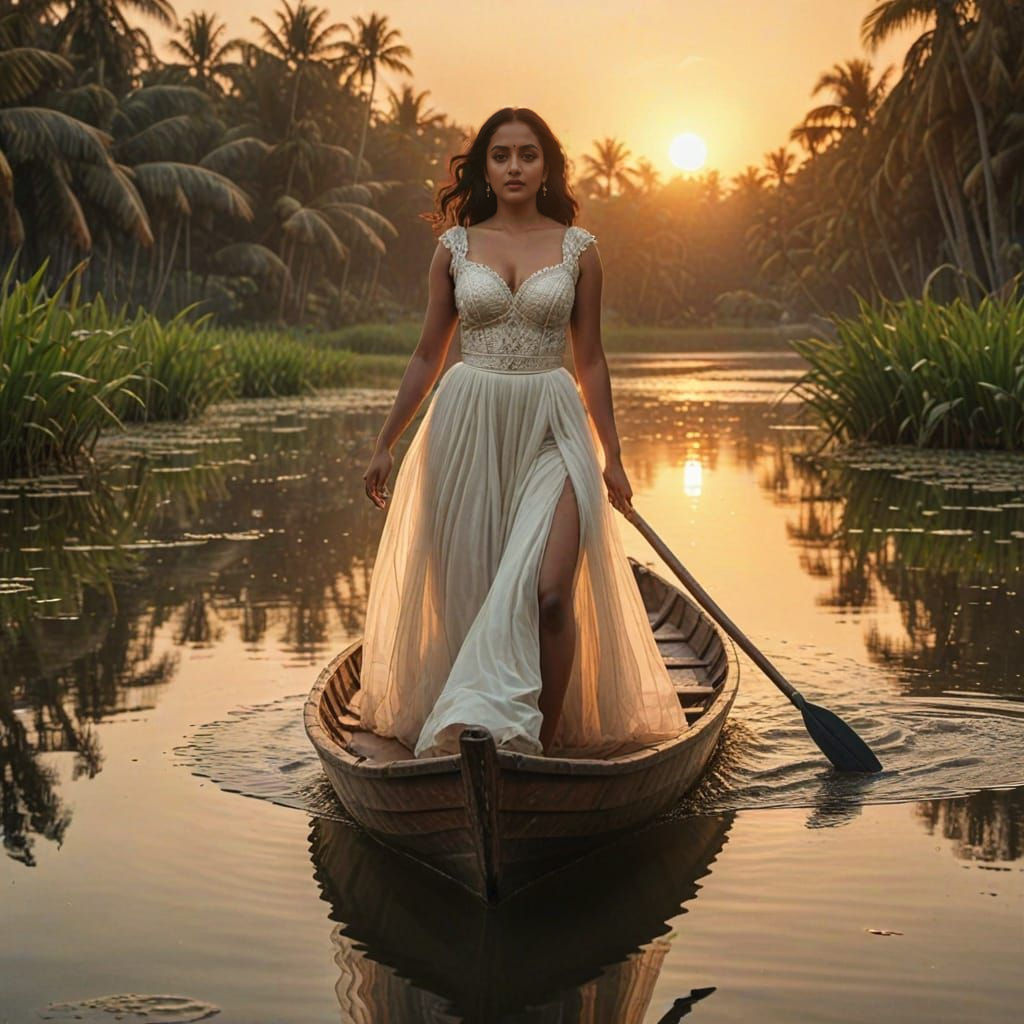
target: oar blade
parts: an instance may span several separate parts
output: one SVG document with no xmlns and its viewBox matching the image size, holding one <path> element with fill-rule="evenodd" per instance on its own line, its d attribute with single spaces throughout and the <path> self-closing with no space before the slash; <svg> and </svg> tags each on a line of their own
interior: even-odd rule
<svg viewBox="0 0 1024 1024">
<path fill-rule="evenodd" d="M 870 748 L 853 729 L 835 714 L 827 709 L 805 701 L 801 709 L 805 725 L 811 737 L 836 768 L 842 771 L 861 772 L 878 772 L 882 770 L 882 765 Z"/>
</svg>

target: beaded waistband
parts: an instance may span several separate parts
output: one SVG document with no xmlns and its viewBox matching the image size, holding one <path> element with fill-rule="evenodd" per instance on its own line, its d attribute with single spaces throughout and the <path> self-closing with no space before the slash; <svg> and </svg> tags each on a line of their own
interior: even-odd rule
<svg viewBox="0 0 1024 1024">
<path fill-rule="evenodd" d="M 462 360 L 466 365 L 494 372 L 511 373 L 532 373 L 549 372 L 563 367 L 563 357 L 557 354 L 535 354 L 487 353 L 462 350 Z"/>
</svg>

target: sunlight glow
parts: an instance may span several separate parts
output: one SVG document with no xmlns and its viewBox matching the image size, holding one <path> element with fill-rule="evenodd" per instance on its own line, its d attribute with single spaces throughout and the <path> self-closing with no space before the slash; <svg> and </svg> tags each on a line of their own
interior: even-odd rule
<svg viewBox="0 0 1024 1024">
<path fill-rule="evenodd" d="M 700 461 L 696 459 L 687 459 L 684 464 L 683 479 L 683 487 L 685 495 L 691 497 L 700 497 L 702 492 L 702 465 Z"/>
<path fill-rule="evenodd" d="M 669 149 L 669 156 L 673 164 L 680 169 L 688 171 L 695 171 L 699 169 L 705 164 L 707 157 L 707 145 L 701 137 L 693 133 L 683 133 L 673 139 Z"/>
</svg>

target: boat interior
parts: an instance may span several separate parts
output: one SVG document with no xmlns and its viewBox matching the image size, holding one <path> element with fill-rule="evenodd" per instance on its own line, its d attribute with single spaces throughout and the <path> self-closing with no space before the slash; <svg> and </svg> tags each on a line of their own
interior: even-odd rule
<svg viewBox="0 0 1024 1024">
<path fill-rule="evenodd" d="M 630 560 L 647 611 L 650 627 L 666 667 L 675 684 L 677 694 L 690 728 L 707 712 L 721 692 L 729 670 L 727 654 L 720 634 L 696 605 L 677 588 L 635 561 Z M 359 675 L 363 650 L 360 643 L 339 665 L 325 686 L 320 705 L 320 717 L 325 730 L 359 762 L 382 766 L 396 762 L 414 760 L 413 752 L 398 740 L 380 736 L 363 728 L 360 723 L 360 702 Z M 650 747 L 639 743 L 624 743 L 600 754 L 602 760 L 615 761 Z M 551 754 L 564 759 L 582 756 L 593 760 L 594 752 L 575 756 L 573 750 L 556 749 Z"/>
</svg>

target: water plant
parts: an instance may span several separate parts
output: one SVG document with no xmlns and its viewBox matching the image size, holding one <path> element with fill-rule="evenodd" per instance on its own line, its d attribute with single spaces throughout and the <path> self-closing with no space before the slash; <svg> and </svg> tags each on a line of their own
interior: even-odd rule
<svg viewBox="0 0 1024 1024">
<path fill-rule="evenodd" d="M 142 358 L 131 350 L 129 325 L 79 302 L 78 292 L 69 276 L 49 297 L 43 287 L 45 264 L 30 278 L 12 286 L 10 268 L 0 287 L 0 470 L 6 475 L 36 471 L 43 466 L 69 466 L 82 452 L 91 452 L 102 428 L 121 423 L 117 410 L 139 401 L 131 388 L 142 379 Z"/>
<path fill-rule="evenodd" d="M 191 419 L 201 413 L 211 404 L 234 394 L 234 370 L 219 338 L 207 328 L 208 318 L 192 319 L 190 307 L 181 311 L 171 319 L 163 322 L 140 308 L 132 320 L 125 320 L 133 353 L 142 360 L 142 379 L 134 389 L 141 401 L 128 404 L 121 415 L 123 419 L 138 421 Z M 96 303 L 102 303 L 101 297 L 97 296 Z"/>
<path fill-rule="evenodd" d="M 12 263 L 0 285 L 0 477 L 74 467 L 82 457 L 90 457 L 101 431 L 131 422 L 192 419 L 222 399 L 274 397 L 311 393 L 318 388 L 393 384 L 405 360 L 397 356 L 358 355 L 274 330 L 219 329 L 187 307 L 165 322 L 143 309 L 110 308 L 101 295 L 82 301 L 79 271 L 71 272 L 51 294 L 45 289 L 45 265 L 29 279 L 15 283 Z"/>
<path fill-rule="evenodd" d="M 222 346 L 232 381 L 232 392 L 235 397 L 250 398 L 293 395 L 310 392 L 319 387 L 339 387 L 351 385 L 355 376 L 355 359 L 351 351 L 321 348 L 294 338 L 279 330 L 212 330 L 211 335 Z"/>
<path fill-rule="evenodd" d="M 948 448 L 1024 450 L 1024 296 L 1006 297 L 987 296 L 974 305 L 959 298 L 943 304 L 930 297 L 926 289 L 922 299 L 884 300 L 875 306 L 858 296 L 859 311 L 854 317 L 834 317 L 835 339 L 815 337 L 790 342 L 811 366 L 792 391 L 804 399 L 831 439 Z"/>
</svg>

